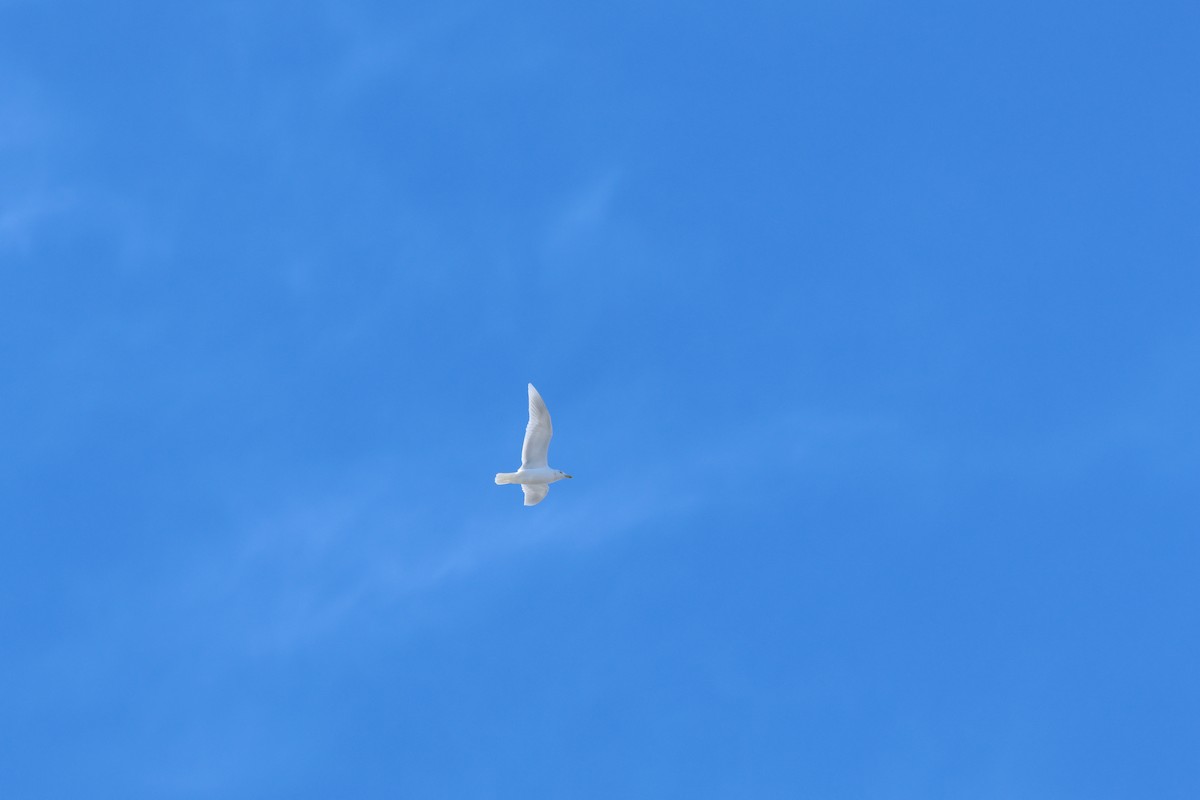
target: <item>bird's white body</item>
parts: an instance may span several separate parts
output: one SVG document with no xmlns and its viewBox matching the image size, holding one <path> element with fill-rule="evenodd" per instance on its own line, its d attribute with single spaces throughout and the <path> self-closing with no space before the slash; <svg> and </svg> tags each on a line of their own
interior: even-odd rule
<svg viewBox="0 0 1200 800">
<path fill-rule="evenodd" d="M 548 484 L 569 477 L 558 470 L 548 468 L 536 468 L 527 470 L 523 468 L 513 473 L 497 473 L 496 484 Z"/>
<path fill-rule="evenodd" d="M 536 505 L 544 499 L 548 491 L 549 484 L 572 476 L 548 466 L 548 448 L 553 431 L 549 413 L 540 395 L 533 385 L 528 384 L 529 404 L 529 417 L 522 449 L 522 466 L 514 473 L 496 473 L 495 484 L 518 484 L 522 486 L 526 506 Z"/>
</svg>

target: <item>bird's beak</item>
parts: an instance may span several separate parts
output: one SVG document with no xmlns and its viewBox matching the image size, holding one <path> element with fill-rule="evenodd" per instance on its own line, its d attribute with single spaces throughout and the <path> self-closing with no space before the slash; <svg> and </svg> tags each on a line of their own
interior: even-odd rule
<svg viewBox="0 0 1200 800">
<path fill-rule="evenodd" d="M 573 476 L 571 475 L 567 475 L 564 477 L 569 478 L 573 478 Z"/>
</svg>

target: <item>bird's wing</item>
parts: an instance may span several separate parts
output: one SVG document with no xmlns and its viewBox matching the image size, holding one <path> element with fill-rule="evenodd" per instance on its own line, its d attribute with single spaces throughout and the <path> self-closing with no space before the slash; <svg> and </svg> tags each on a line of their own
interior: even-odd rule
<svg viewBox="0 0 1200 800">
<path fill-rule="evenodd" d="M 548 449 L 553 432 L 550 415 L 539 393 L 533 385 L 529 384 L 528 388 L 529 404 L 529 418 L 525 434 L 522 451 L 522 469 L 544 468 L 548 466 Z"/>
<path fill-rule="evenodd" d="M 522 488 L 524 495 L 524 506 L 532 506 L 538 504 L 545 498 L 548 492 L 549 484 L 522 484 Z"/>
</svg>

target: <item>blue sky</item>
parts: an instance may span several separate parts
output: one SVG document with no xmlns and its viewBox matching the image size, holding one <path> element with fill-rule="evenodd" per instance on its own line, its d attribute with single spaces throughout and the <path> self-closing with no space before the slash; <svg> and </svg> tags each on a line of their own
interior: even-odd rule
<svg viewBox="0 0 1200 800">
<path fill-rule="evenodd" d="M 1200 796 L 1200 456 L 1200 106 L 1200 11 L 1194 3 L 741 3 L 25 2 L 0 2 L 0 795 L 13 798 L 1109 798 Z M 557 424 L 550 462 L 576 476 L 531 510 L 491 476 L 518 466 L 527 381 L 541 389 Z"/>
</svg>

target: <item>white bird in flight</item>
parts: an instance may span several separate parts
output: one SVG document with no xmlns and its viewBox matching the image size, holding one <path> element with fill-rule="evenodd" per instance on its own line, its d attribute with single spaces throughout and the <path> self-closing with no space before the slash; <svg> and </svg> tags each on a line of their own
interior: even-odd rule
<svg viewBox="0 0 1200 800">
<path fill-rule="evenodd" d="M 522 449 L 522 465 L 516 473 L 496 473 L 495 484 L 520 484 L 524 494 L 524 506 L 534 506 L 546 497 L 550 483 L 572 476 L 548 466 L 548 449 L 553 432 L 550 415 L 542 398 L 531 382 L 528 386 L 529 416 Z"/>
</svg>

